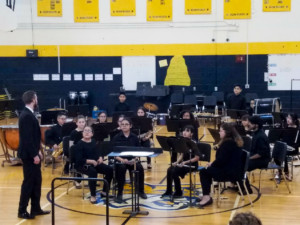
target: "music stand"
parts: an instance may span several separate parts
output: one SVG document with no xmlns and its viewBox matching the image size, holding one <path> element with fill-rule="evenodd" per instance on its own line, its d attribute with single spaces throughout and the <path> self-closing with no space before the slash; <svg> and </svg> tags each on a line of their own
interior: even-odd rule
<svg viewBox="0 0 300 225">
<path fill-rule="evenodd" d="M 147 155 L 147 157 L 154 157 L 162 153 L 162 149 L 160 148 L 150 148 L 144 147 L 124 146 L 115 146 L 113 149 L 114 152 L 111 153 L 107 156 L 112 156 L 117 157 L 115 156 L 128 157 L 142 157 L 146 156 L 140 153 L 144 152 L 154 152 L 154 154 Z M 139 180 L 138 172 L 136 169 L 136 160 L 134 160 L 134 169 L 132 172 L 133 177 L 132 178 L 132 210 L 126 210 L 122 213 L 125 214 L 130 214 L 131 216 L 142 215 L 147 215 L 150 213 L 147 211 L 142 211 L 140 210 L 139 201 L 138 191 L 139 189 L 138 184 L 139 186 Z M 133 188 L 135 188 L 135 190 L 133 193 Z M 128 152 L 127 154 L 125 153 Z M 121 154 L 124 153 L 126 154 Z"/>
<path fill-rule="evenodd" d="M 276 129 L 270 129 L 269 132 L 268 137 L 269 143 L 275 143 L 275 142 L 280 140 L 284 131 L 286 130 L 284 129 L 278 129 L 274 128 Z"/>
<path fill-rule="evenodd" d="M 231 109 L 227 109 L 227 116 L 229 116 L 233 119 L 235 119 L 240 120 L 242 116 L 247 114 L 249 113 L 245 110 L 239 110 Z"/>
<path fill-rule="evenodd" d="M 181 112 L 184 111 L 193 111 L 195 109 L 195 105 L 193 104 L 175 104 L 171 106 L 170 115 L 171 118 L 175 119 L 179 119 L 180 115 Z"/>
<path fill-rule="evenodd" d="M 78 127 L 77 126 L 75 122 L 67 122 L 69 123 L 64 123 L 62 126 L 62 131 L 61 129 L 62 135 L 62 137 L 69 136 L 73 130 L 74 130 Z"/>
<path fill-rule="evenodd" d="M 89 116 L 89 104 L 83 104 L 79 105 L 69 105 L 67 106 L 68 112 L 68 116 L 71 117 L 77 117 L 78 115 Z"/>
<path fill-rule="evenodd" d="M 220 138 L 219 131 L 215 129 L 209 128 L 207 128 L 210 133 L 212 136 L 214 140 L 214 145 L 220 142 Z"/>
<path fill-rule="evenodd" d="M 157 136 L 156 135 L 157 140 L 159 143 L 161 147 L 164 151 L 168 151 L 170 154 L 170 164 L 172 164 L 172 155 L 173 151 L 175 154 L 175 144 L 174 144 L 176 137 Z"/>
<path fill-rule="evenodd" d="M 188 125 L 190 125 L 194 127 L 194 120 L 177 119 L 168 119 L 167 117 L 166 122 L 168 132 L 178 132 L 183 128 Z"/>
<path fill-rule="evenodd" d="M 58 113 L 62 113 L 61 112 L 65 113 L 67 111 L 63 110 L 57 110 L 53 111 L 42 111 L 41 114 L 41 125 L 52 124 L 58 123 L 57 122 L 57 117 Z"/>
<path fill-rule="evenodd" d="M 106 138 L 108 138 L 110 133 L 113 129 L 113 123 L 95 123 L 97 124 L 93 124 L 92 127 L 94 131 L 94 133 L 93 137 L 97 142 L 101 142 Z"/>
</svg>

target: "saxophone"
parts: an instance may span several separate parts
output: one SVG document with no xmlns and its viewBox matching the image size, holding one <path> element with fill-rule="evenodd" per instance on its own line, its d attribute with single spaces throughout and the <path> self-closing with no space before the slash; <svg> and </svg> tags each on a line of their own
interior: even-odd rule
<svg viewBox="0 0 300 225">
<path fill-rule="evenodd" d="M 62 154 L 63 152 L 63 143 L 61 142 L 58 146 L 58 148 L 53 150 L 52 156 L 55 158 L 56 158 Z"/>
</svg>

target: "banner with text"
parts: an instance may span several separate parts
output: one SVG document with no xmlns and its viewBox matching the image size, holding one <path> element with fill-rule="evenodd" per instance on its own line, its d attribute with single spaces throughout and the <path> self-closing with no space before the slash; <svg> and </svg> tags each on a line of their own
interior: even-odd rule
<svg viewBox="0 0 300 225">
<path fill-rule="evenodd" d="M 224 19 L 250 19 L 251 17 L 251 0 L 224 0 Z"/>
<path fill-rule="evenodd" d="M 74 0 L 74 21 L 77 22 L 99 22 L 99 0 Z"/>
<path fill-rule="evenodd" d="M 172 0 L 147 0 L 147 21 L 171 21 L 172 19 Z"/>
<path fill-rule="evenodd" d="M 278 12 L 287 11 L 291 11 L 291 0 L 263 0 L 263 11 L 266 12 Z"/>
<path fill-rule="evenodd" d="M 197 0 L 185 0 L 185 14 L 189 15 L 204 14 L 211 14 L 211 0 L 201 0 L 203 1 Z"/>
<path fill-rule="evenodd" d="M 62 0 L 37 0 L 37 15 L 40 17 L 61 17 L 62 15 Z"/>
<path fill-rule="evenodd" d="M 136 0 L 111 0 L 111 16 L 135 16 L 136 14 Z"/>
</svg>

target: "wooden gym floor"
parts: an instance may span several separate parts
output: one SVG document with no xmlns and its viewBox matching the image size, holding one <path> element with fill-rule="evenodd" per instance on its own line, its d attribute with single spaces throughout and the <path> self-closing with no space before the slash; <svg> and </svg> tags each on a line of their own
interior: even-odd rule
<svg viewBox="0 0 300 225">
<path fill-rule="evenodd" d="M 149 216 L 144 216 L 130 217 L 121 213 L 126 209 L 130 209 L 129 200 L 127 205 L 120 205 L 111 201 L 110 206 L 110 224 L 150 224 L 154 223 L 162 225 L 167 224 L 200 224 L 204 225 L 209 224 L 228 224 L 228 221 L 233 217 L 235 213 L 249 211 L 255 213 L 262 221 L 263 225 L 278 225 L 283 224 L 296 225 L 300 224 L 300 175 L 300 171 L 299 167 L 294 168 L 294 177 L 293 181 L 288 183 L 293 193 L 289 194 L 283 181 L 280 183 L 278 188 L 276 189 L 272 180 L 269 179 L 273 176 L 271 172 L 263 172 L 261 196 L 257 195 L 258 179 L 258 171 L 255 171 L 254 194 L 250 195 L 255 204 L 251 207 L 247 198 L 243 201 L 240 196 L 230 190 L 223 192 L 226 199 L 222 200 L 219 209 L 215 201 L 211 206 L 200 209 L 196 207 L 188 207 L 189 195 L 189 178 L 188 174 L 182 182 L 185 198 L 179 199 L 172 203 L 167 199 L 159 199 L 160 195 L 165 191 L 166 182 L 165 177 L 169 162 L 169 156 L 167 152 L 163 154 L 152 160 L 152 170 L 145 170 L 145 190 L 149 199 L 141 201 L 141 209 L 149 212 Z M 105 207 L 100 197 L 98 197 L 99 204 L 93 205 L 88 200 L 88 188 L 85 188 L 85 199 L 82 198 L 82 190 L 75 189 L 72 184 L 68 195 L 66 192 L 66 182 L 57 181 L 55 184 L 55 201 L 57 205 L 55 208 L 55 223 L 67 225 L 70 224 L 105 224 Z M 21 183 L 23 178 L 21 166 L 14 166 L 6 163 L 5 166 L 0 168 L 0 224 L 10 225 L 23 224 L 33 225 L 38 224 L 51 224 L 51 215 L 41 216 L 37 217 L 33 220 L 24 220 L 17 218 L 17 214 Z M 42 208 L 46 210 L 51 210 L 50 196 L 51 182 L 53 178 L 61 176 L 61 163 L 57 163 L 57 167 L 52 175 L 51 165 L 43 169 L 43 178 L 41 204 Z M 205 126 L 199 127 L 199 135 L 205 134 L 204 141 L 213 141 Z M 154 133 L 161 135 L 170 135 L 164 126 L 156 126 Z M 124 195 L 126 199 L 130 199 L 130 185 L 127 183 Z M 197 194 L 201 192 L 199 181 L 199 174 L 196 175 L 197 190 Z M 5 121 L 6 124 L 15 123 L 15 121 Z M 300 161 L 295 161 L 294 164 L 300 164 Z M 216 152 L 212 151 L 212 159 Z M 206 126 L 212 126 L 212 124 L 206 124 Z M 0 149 L 0 154 L 2 154 L 2 149 Z M 3 156 L 0 160 L 2 162 Z"/>
</svg>

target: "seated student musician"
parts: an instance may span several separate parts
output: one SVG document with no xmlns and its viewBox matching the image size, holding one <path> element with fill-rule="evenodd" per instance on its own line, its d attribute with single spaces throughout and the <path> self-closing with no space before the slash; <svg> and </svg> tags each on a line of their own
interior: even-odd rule
<svg viewBox="0 0 300 225">
<path fill-rule="evenodd" d="M 119 95 L 119 102 L 115 105 L 114 112 L 119 112 L 130 111 L 130 107 L 126 102 L 126 96 L 125 92 L 120 92 Z"/>
<path fill-rule="evenodd" d="M 117 127 L 113 130 L 110 132 L 110 140 L 112 140 L 114 136 L 118 134 L 119 132 L 120 134 L 121 129 L 122 125 L 121 127 L 122 122 L 125 117 L 126 116 L 122 114 L 120 115 L 119 115 L 117 123 L 118 125 L 118 127 Z"/>
<path fill-rule="evenodd" d="M 227 107 L 228 109 L 241 110 L 246 110 L 246 101 L 245 97 L 241 94 L 242 90 L 241 85 L 237 84 L 234 86 L 233 92 L 235 92 L 229 96 L 227 100 Z"/>
<path fill-rule="evenodd" d="M 271 158 L 270 153 L 270 148 L 268 138 L 265 133 L 263 129 L 263 123 L 262 119 L 258 116 L 253 116 L 249 118 L 249 127 L 252 132 L 253 132 L 251 145 L 249 162 L 248 166 L 248 170 L 249 172 L 256 169 L 265 168 L 267 167 L 269 162 Z M 249 193 L 251 194 L 252 192 L 248 179 L 246 179 L 246 185 Z M 243 185 L 241 187 L 243 190 Z"/>
<path fill-rule="evenodd" d="M 181 197 L 183 194 L 181 187 L 180 178 L 178 177 L 184 178 L 184 177 L 188 172 L 189 174 L 190 169 L 189 167 L 191 162 L 192 170 L 192 171 L 197 169 L 198 167 L 198 162 L 200 158 L 200 152 L 196 145 L 190 150 L 192 150 L 191 161 L 189 152 L 184 153 L 180 154 L 180 155 L 176 162 L 172 163 L 172 165 L 168 168 L 167 173 L 167 187 L 166 191 L 162 196 L 162 197 L 169 196 L 173 194 L 173 196 L 174 198 Z M 182 137 L 183 137 L 191 141 L 194 133 L 194 128 L 192 125 L 188 125 L 183 128 Z M 174 179 L 175 189 L 175 193 L 172 192 L 172 185 Z M 186 165 L 187 167 L 184 166 Z"/>
<path fill-rule="evenodd" d="M 152 134 L 152 130 L 154 129 L 152 129 L 147 131 L 141 129 L 139 137 L 141 146 L 146 147 L 150 147 L 151 145 L 152 139 L 151 141 Z M 146 117 L 146 109 L 143 107 L 139 107 L 137 111 L 137 116 L 140 117 Z M 147 157 L 147 168 L 150 169 L 152 168 L 151 163 L 151 157 Z"/>
<path fill-rule="evenodd" d="M 233 180 L 238 179 L 241 168 L 241 156 L 242 152 L 241 148 L 243 145 L 243 141 L 241 137 L 236 130 L 233 125 L 227 123 L 221 124 L 220 131 L 219 130 L 221 140 L 219 144 L 220 147 L 217 150 L 216 155 L 216 159 L 212 163 L 208 163 L 207 168 L 200 170 L 200 179 L 202 187 L 203 192 L 203 196 L 200 200 L 200 206 L 211 205 L 213 201 L 210 195 L 210 191 L 213 178 L 218 179 L 224 179 Z"/>
<path fill-rule="evenodd" d="M 76 120 L 77 120 L 76 122 L 77 128 L 71 132 L 70 137 L 70 147 L 73 145 L 77 144 L 83 137 L 83 130 L 86 125 L 86 121 L 84 116 L 80 115 L 79 115 Z M 69 162 L 66 162 L 64 170 L 64 173 L 67 174 L 69 170 Z M 78 189 L 82 188 L 81 187 L 80 181 L 75 181 L 75 187 Z M 69 153 L 67 152 L 63 153 L 68 156 L 69 156 Z M 77 177 L 81 177 L 80 174 L 77 174 Z"/>
<path fill-rule="evenodd" d="M 45 134 L 45 143 L 53 148 L 53 152 L 52 156 L 56 158 L 57 157 L 63 153 L 62 145 L 61 147 L 60 145 L 62 142 L 63 137 L 62 136 L 62 127 L 65 123 L 67 118 L 65 113 L 61 112 L 57 114 L 57 123 L 55 126 L 51 127 L 51 129 L 46 131 Z"/>
<path fill-rule="evenodd" d="M 93 134 L 93 130 L 90 126 L 86 126 L 83 130 L 83 137 L 75 146 L 76 150 L 75 151 L 75 168 L 79 171 L 85 174 L 90 178 L 96 178 L 98 173 L 105 174 L 104 179 L 108 181 L 109 186 L 104 185 L 103 189 L 102 196 L 104 196 L 107 189 L 107 187 L 109 191 L 110 184 L 113 177 L 113 168 L 103 163 L 103 156 L 97 154 L 97 146 L 95 140 L 92 139 Z M 91 194 L 90 202 L 93 204 L 97 203 L 96 198 L 96 181 L 89 181 L 89 186 Z"/>
<path fill-rule="evenodd" d="M 96 122 L 97 123 L 107 123 L 107 113 L 104 111 L 100 112 L 99 111 L 98 116 Z"/>
<path fill-rule="evenodd" d="M 117 162 L 116 167 L 116 173 L 118 184 L 118 192 L 116 200 L 117 203 L 122 203 L 123 201 L 123 187 L 124 189 L 126 170 L 128 169 L 130 173 L 134 168 L 134 160 L 136 160 L 136 158 L 128 157 L 116 157 Z M 120 132 L 112 139 L 113 146 L 140 146 L 139 141 L 137 135 L 133 134 L 130 129 L 132 128 L 132 123 L 130 119 L 125 117 L 122 121 L 121 124 L 121 132 Z M 144 191 L 144 171 L 143 167 L 140 162 L 136 162 L 136 169 L 139 173 L 139 185 L 138 183 L 139 188 L 138 193 L 139 191 L 139 196 L 144 199 L 147 199 L 147 196 Z"/>
<path fill-rule="evenodd" d="M 255 101 L 256 100 L 252 99 L 250 101 L 250 106 L 247 110 L 249 115 L 252 116 L 253 116 L 253 115 L 255 111 Z"/>
<path fill-rule="evenodd" d="M 287 143 L 288 146 L 290 146 L 296 150 L 288 151 L 287 152 L 287 156 L 298 155 L 299 153 L 299 141 L 293 136 L 291 136 L 288 132 L 284 133 L 284 131 L 281 139 L 282 141 Z M 297 114 L 293 113 L 288 113 L 286 117 L 286 129 L 289 129 L 297 131 L 299 130 L 299 122 Z M 286 179 L 291 181 L 291 177 L 289 176 L 289 172 L 287 158 L 286 156 L 284 166 L 284 171 Z M 298 133 L 298 139 L 300 138 Z"/>
</svg>

